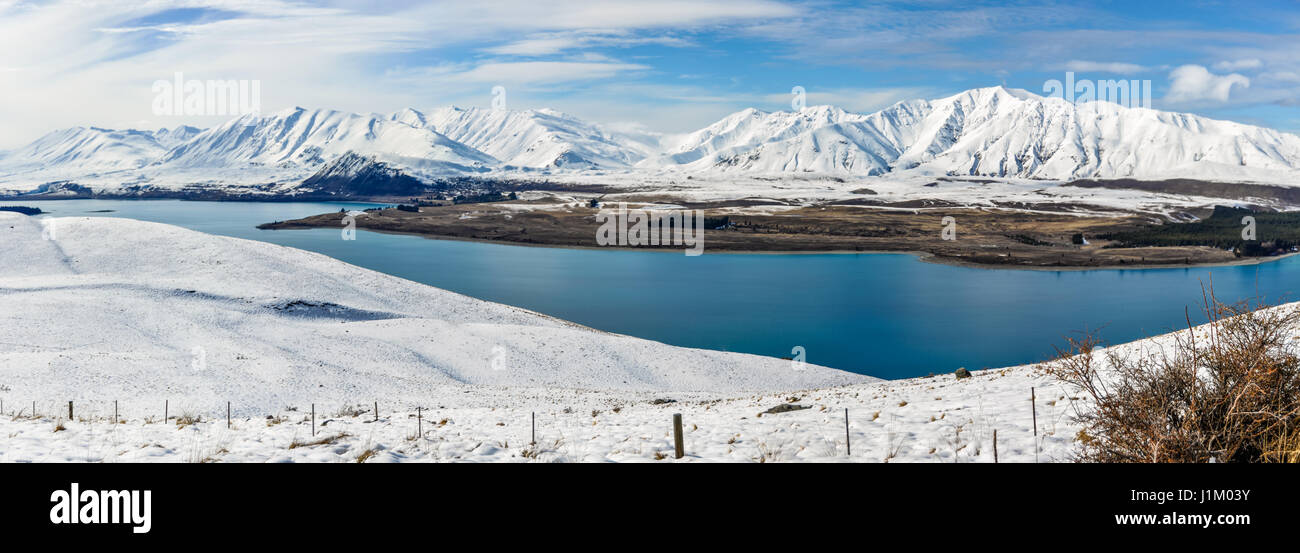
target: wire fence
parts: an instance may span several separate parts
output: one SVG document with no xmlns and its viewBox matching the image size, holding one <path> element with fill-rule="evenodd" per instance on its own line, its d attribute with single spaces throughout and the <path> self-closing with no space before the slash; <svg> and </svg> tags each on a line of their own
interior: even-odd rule
<svg viewBox="0 0 1300 553">
<path fill-rule="evenodd" d="M 313 437 L 329 422 L 337 418 L 410 425 L 412 437 L 422 437 L 448 423 L 442 409 L 391 401 L 391 408 L 379 401 L 338 401 L 268 410 L 236 403 L 207 400 L 71 400 L 21 400 L 0 397 L 0 415 L 15 420 L 51 420 L 56 422 L 174 424 L 182 426 L 203 423 L 227 427 L 255 419 L 262 419 L 275 424 L 286 422 L 304 425 Z M 526 415 L 526 420 L 511 420 L 513 440 L 523 440 L 521 427 L 526 428 L 527 443 L 535 455 L 538 450 L 563 444 L 572 449 L 589 439 L 585 434 L 594 434 L 592 421 L 603 411 L 593 409 L 589 416 L 566 407 L 562 409 L 544 409 L 540 412 L 517 409 L 508 415 L 517 419 Z M 848 407 L 824 416 L 828 423 L 824 441 L 834 444 L 827 456 L 841 456 L 852 457 L 857 439 L 860 451 L 868 449 L 871 443 L 864 426 L 874 422 L 879 412 L 867 416 L 869 420 L 855 420 Z M 671 456 L 678 458 L 690 456 L 690 442 L 685 439 L 683 415 L 665 410 L 664 436 Z M 1029 416 L 1033 434 L 1033 460 L 1038 463 L 1045 433 L 1039 431 L 1037 392 L 1031 387 L 1026 397 L 1030 402 Z M 1000 462 L 997 427 L 982 428 L 975 440 L 985 444 L 993 462 Z M 894 433 L 885 428 L 883 434 L 876 428 L 876 437 L 887 442 L 883 448 L 891 458 L 903 444 L 895 442 Z M 627 431 L 631 434 L 644 433 L 645 428 L 629 425 Z M 777 452 L 760 452 L 764 458 Z M 580 458 L 582 451 L 569 452 Z"/>
</svg>

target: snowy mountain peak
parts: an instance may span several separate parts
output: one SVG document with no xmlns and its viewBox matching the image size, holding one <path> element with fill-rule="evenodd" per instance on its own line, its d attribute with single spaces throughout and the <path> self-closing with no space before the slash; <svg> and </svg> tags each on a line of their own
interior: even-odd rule
<svg viewBox="0 0 1300 553">
<path fill-rule="evenodd" d="M 832 108 L 810 107 L 798 113 L 749 110 L 734 113 L 672 145 L 656 162 L 661 165 L 682 165 L 693 171 L 814 172 L 873 175 L 912 169 L 941 174 L 1066 180 L 1080 178 L 1158 178 L 1181 177 L 1227 179 L 1285 175 L 1300 171 L 1300 137 L 1263 128 L 1206 119 L 1193 115 L 1123 107 L 1106 101 L 1076 105 L 1059 98 L 1047 98 L 1022 90 L 996 86 L 969 90 L 940 99 L 901 102 L 871 115 L 860 115 Z"/>
<path fill-rule="evenodd" d="M 163 128 L 153 132 L 153 136 L 160 145 L 166 148 L 170 148 L 185 142 L 202 132 L 203 129 L 186 125 L 181 125 L 171 129 Z"/>
<path fill-rule="evenodd" d="M 96 127 L 72 127 L 51 132 L 24 147 L 9 153 L 5 159 L 6 172 L 38 171 L 53 168 L 65 169 L 70 172 L 95 172 L 134 169 L 144 166 L 163 153 L 165 149 L 150 131 L 105 129 Z"/>
<path fill-rule="evenodd" d="M 191 141 L 172 149 L 158 163 L 185 166 L 225 166 L 241 164 L 316 166 L 347 153 L 370 154 L 420 170 L 441 173 L 452 171 L 478 171 L 497 164 L 493 158 L 426 128 L 418 128 L 383 118 L 323 109 L 312 110 L 295 108 L 260 117 L 245 116 L 195 136 Z"/>
<path fill-rule="evenodd" d="M 421 112 L 412 108 L 405 108 L 388 116 L 388 120 L 404 123 L 418 128 L 422 128 L 426 126 L 427 122 L 425 115 Z"/>
<path fill-rule="evenodd" d="M 422 113 L 411 108 L 389 115 L 389 119 L 420 128 L 431 129 L 451 139 L 486 153 L 508 166 L 541 169 L 586 169 L 627 168 L 643 158 L 639 146 L 616 138 L 600 127 L 555 110 L 546 109 L 517 111 L 483 108 L 447 106 Z"/>
<path fill-rule="evenodd" d="M 653 162 L 659 165 L 688 165 L 697 169 L 709 168 L 758 170 L 776 172 L 791 170 L 809 170 L 808 167 L 796 168 L 798 162 L 789 158 L 790 152 L 769 154 L 767 161 L 759 159 L 768 145 L 793 140 L 806 142 L 809 133 L 815 129 L 863 120 L 864 116 L 848 112 L 832 106 L 809 106 L 797 112 L 791 111 L 767 112 L 751 108 L 734 113 L 711 125 L 677 140 L 665 153 Z"/>
<path fill-rule="evenodd" d="M 662 170 L 692 173 L 818 173 L 866 177 L 900 172 L 1055 180 L 1086 178 L 1188 178 L 1267 181 L 1290 184 L 1300 172 L 1300 137 L 1269 129 L 1186 114 L 1125 107 L 1104 101 L 1078 104 L 1000 85 L 969 90 L 938 99 L 903 101 L 875 113 L 861 114 L 822 104 L 795 111 L 738 110 L 697 131 L 670 137 L 633 132 L 617 133 L 554 109 L 509 110 L 448 106 L 425 111 L 407 108 L 385 116 L 295 107 L 264 115 L 246 114 L 207 130 L 186 126 L 148 131 L 77 127 L 55 131 L 0 158 L 0 183 L 34 187 L 46 182 L 84 177 L 111 178 L 113 182 L 144 182 L 169 175 L 201 174 L 207 179 L 300 180 L 349 152 L 387 164 L 417 178 L 490 171 L 563 172 Z"/>
</svg>

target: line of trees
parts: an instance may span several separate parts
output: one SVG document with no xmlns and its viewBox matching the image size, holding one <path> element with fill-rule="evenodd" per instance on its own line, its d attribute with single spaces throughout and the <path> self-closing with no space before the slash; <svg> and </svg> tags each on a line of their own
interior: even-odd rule
<svg viewBox="0 0 1300 553">
<path fill-rule="evenodd" d="M 1258 212 L 1246 209 L 1217 206 L 1210 218 L 1194 222 L 1153 225 L 1134 230 L 1104 234 L 1101 238 L 1116 241 L 1111 247 L 1178 246 L 1206 246 L 1233 250 L 1238 256 L 1255 257 L 1269 255 L 1280 250 L 1287 250 L 1300 244 L 1300 212 Z M 1242 235 L 1246 226 L 1242 221 L 1247 215 L 1254 218 L 1256 240 L 1246 240 Z"/>
</svg>

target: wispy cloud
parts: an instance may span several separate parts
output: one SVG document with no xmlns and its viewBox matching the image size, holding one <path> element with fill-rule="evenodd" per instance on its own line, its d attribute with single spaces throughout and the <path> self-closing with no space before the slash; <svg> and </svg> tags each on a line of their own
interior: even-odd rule
<svg viewBox="0 0 1300 553">
<path fill-rule="evenodd" d="M 1220 71 L 1238 71 L 1252 69 L 1257 69 L 1263 66 L 1263 62 L 1259 59 L 1255 58 L 1245 59 L 1229 61 L 1221 61 L 1214 64 L 1213 69 Z"/>
<path fill-rule="evenodd" d="M 7 147 L 57 126 L 80 124 L 116 125 L 152 121 L 162 127 L 178 121 L 155 121 L 151 114 L 151 83 L 179 72 L 198 79 L 245 79 L 262 81 L 263 103 L 268 109 L 302 104 L 368 111 L 466 96 L 471 86 L 488 84 L 553 85 L 616 78 L 649 68 L 644 64 L 623 62 L 590 49 L 640 45 L 683 46 L 689 41 L 673 34 L 704 26 L 792 15 L 790 6 L 771 0 L 699 0 L 580 2 L 555 3 L 533 0 L 380 4 L 342 1 L 320 6 L 280 0 L 193 0 L 140 3 L 65 0 L 41 4 L 0 2 L 0 51 L 5 51 L 4 71 L 0 71 L 0 96 L 20 100 L 0 105 Z M 419 88 L 401 88 L 402 79 L 388 79 L 400 87 L 377 89 L 375 80 L 394 73 L 436 76 L 442 81 Z M 524 61 L 445 56 L 444 51 L 469 45 L 494 56 L 546 58 Z M 208 125 L 217 121 L 185 121 Z"/>
<path fill-rule="evenodd" d="M 1035 5 L 1027 3 L 933 2 L 914 4 L 882 2 L 863 5 L 837 5 L 834 9 L 820 10 L 811 7 L 801 10 L 798 17 L 763 22 L 744 28 L 747 36 L 764 37 L 795 45 L 784 52 L 785 56 L 818 63 L 881 67 L 914 66 L 919 63 L 938 68 L 980 68 L 992 70 L 1007 63 L 1003 57 L 964 54 L 961 44 L 967 41 L 1008 36 L 1008 29 L 1045 29 L 1088 20 L 1095 21 L 1104 20 L 1105 16 L 1085 8 L 1057 4 Z"/>
<path fill-rule="evenodd" d="M 624 72 L 650 69 L 646 65 L 610 62 L 543 61 L 523 61 L 519 62 L 489 62 L 465 68 L 451 67 L 424 68 L 413 72 L 418 76 L 429 79 L 432 83 L 445 85 L 461 83 L 479 84 L 522 85 L 548 84 L 609 78 Z"/>
<path fill-rule="evenodd" d="M 1068 71 L 1083 72 L 1096 72 L 1128 75 L 1141 73 L 1151 71 L 1151 68 L 1138 64 L 1118 62 L 1100 62 L 1077 60 L 1073 60 L 1064 64 L 1064 69 Z"/>
<path fill-rule="evenodd" d="M 1192 5 L 1156 22 L 1113 5 L 1060 3 L 1053 0 L 896 2 L 887 0 L 493 0 L 488 2 L 320 0 L 156 0 L 134 3 L 104 0 L 53 0 L 37 3 L 0 0 L 0 96 L 10 100 L 0 104 L 0 147 L 9 147 L 58 127 L 89 124 L 104 126 L 214 124 L 216 119 L 159 119 L 151 114 L 151 83 L 182 71 L 189 78 L 261 80 L 264 111 L 299 105 L 367 112 L 453 103 L 487 104 L 492 85 L 507 85 L 514 107 L 554 107 L 601 121 L 639 121 L 665 130 L 706 123 L 742 107 L 788 108 L 790 86 L 806 86 L 809 104 L 829 103 L 855 111 L 873 111 L 899 100 L 948 94 L 964 88 L 1002 83 L 1037 90 L 1046 74 L 1066 70 L 1152 78 L 1171 104 L 1196 109 L 1300 104 L 1300 36 L 1293 11 L 1236 5 L 1233 18 L 1213 17 L 1212 6 Z"/>
<path fill-rule="evenodd" d="M 512 56 L 542 56 L 559 54 L 579 49 L 598 47 L 615 48 L 625 48 L 635 46 L 656 45 L 682 48 L 694 45 L 691 40 L 675 36 L 630 36 L 626 33 L 620 34 L 577 32 L 566 33 L 545 33 L 534 35 L 524 39 L 486 48 L 484 51 L 492 54 Z"/>
<path fill-rule="evenodd" d="M 872 113 L 902 101 L 929 97 L 936 93 L 932 90 L 922 87 L 900 87 L 896 88 L 843 88 L 806 91 L 806 105 L 832 105 L 850 111 L 862 113 Z M 783 110 L 791 110 L 792 94 L 770 94 L 762 98 L 763 105 Z"/>
</svg>

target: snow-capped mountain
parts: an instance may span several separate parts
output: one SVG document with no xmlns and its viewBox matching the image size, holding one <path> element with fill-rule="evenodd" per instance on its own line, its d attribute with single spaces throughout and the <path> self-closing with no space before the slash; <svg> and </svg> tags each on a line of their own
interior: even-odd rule
<svg viewBox="0 0 1300 553">
<path fill-rule="evenodd" d="M 1173 177 L 1227 178 L 1257 169 L 1288 172 L 1300 170 L 1300 137 L 1260 127 L 1102 102 L 1077 105 L 1058 98 L 1045 98 L 1024 91 L 995 87 L 971 90 L 935 101 L 906 101 L 864 117 L 827 106 L 811 107 L 797 113 L 744 110 L 690 135 L 655 161 L 678 163 L 694 171 L 820 172 L 870 175 L 917 168 L 948 174 L 1061 180 L 1074 178 Z"/>
<path fill-rule="evenodd" d="M 1300 137 L 1260 127 L 1101 102 L 1080 105 L 1002 87 L 974 89 L 941 99 L 906 101 L 867 115 L 827 106 L 810 107 L 797 112 L 739 111 L 695 132 L 661 140 L 658 136 L 621 134 L 550 109 L 517 111 L 448 107 L 423 112 L 411 109 L 385 115 L 294 108 L 264 116 L 246 115 L 205 131 L 190 127 L 144 131 L 77 127 L 54 132 L 0 157 L 0 188 L 30 190 L 51 182 L 75 182 L 93 187 L 276 183 L 287 190 L 349 152 L 426 181 L 444 175 L 544 173 L 574 175 L 596 172 L 699 174 L 703 175 L 812 173 L 839 176 L 867 176 L 891 174 L 955 175 L 1054 180 L 1089 178 L 1193 178 L 1290 184 L 1300 173 Z"/>
<path fill-rule="evenodd" d="M 490 155 L 509 166 L 543 169 L 581 169 L 626 168 L 646 157 L 634 142 L 620 140 L 601 128 L 560 112 L 547 109 L 518 111 L 475 108 L 443 107 L 425 113 L 409 108 L 390 115 L 389 119 L 420 128 L 430 129 Z"/>
<path fill-rule="evenodd" d="M 129 130 L 112 130 L 93 127 L 73 127 L 52 132 L 21 148 L 6 154 L 5 161 L 9 171 L 33 171 L 51 167 L 65 168 L 71 171 L 101 171 L 139 168 L 149 163 L 166 151 L 151 131 Z"/>
<path fill-rule="evenodd" d="M 1216 120 L 1193 115 L 1125 107 L 1105 101 L 1076 105 L 1059 98 L 1045 98 L 1023 91 L 996 87 L 974 90 L 932 102 L 917 104 L 915 124 L 890 126 L 891 131 L 913 133 L 913 139 L 894 166 L 903 168 L 922 165 L 958 174 L 1049 179 L 1188 176 L 1207 178 L 1228 178 L 1251 170 L 1294 171 L 1300 168 L 1300 137 L 1264 128 Z M 901 110 L 898 105 L 880 113 L 892 116 Z"/>
<path fill-rule="evenodd" d="M 316 166 L 339 157 L 349 152 L 375 156 L 423 171 L 444 172 L 481 171 L 498 163 L 490 156 L 431 130 L 391 121 L 376 115 L 362 115 L 331 110 L 310 110 L 294 108 L 265 116 L 246 115 L 199 134 L 161 156 L 155 164 L 185 167 L 218 167 L 250 164 Z"/>
<path fill-rule="evenodd" d="M 140 130 L 116 130 L 93 127 L 76 127 L 54 131 L 17 150 L 10 152 L 1 161 L 8 172 L 36 171 L 51 169 L 87 172 L 116 171 L 143 167 L 153 162 L 174 146 L 189 140 L 201 132 L 198 128 L 183 125 L 172 129 L 163 128 L 156 131 Z"/>
<path fill-rule="evenodd" d="M 711 161 L 730 159 L 735 156 L 761 147 L 765 144 L 793 139 L 817 129 L 847 123 L 855 123 L 864 120 L 865 116 L 848 112 L 831 106 L 816 106 L 797 112 L 766 112 L 751 108 L 732 114 L 713 124 L 680 138 L 666 148 L 661 163 L 691 164 L 702 159 L 711 158 Z"/>
<path fill-rule="evenodd" d="M 663 165 L 680 164 L 694 171 L 737 170 L 767 173 L 794 172 L 844 173 L 864 175 L 877 175 L 891 170 L 891 162 L 901 154 L 903 137 L 881 130 L 888 127 L 879 123 L 895 116 L 855 114 L 830 106 L 815 106 L 796 112 L 765 112 L 751 108 L 732 115 L 710 126 L 681 138 L 660 157 L 649 162 Z M 899 104 L 905 108 L 911 104 Z"/>
</svg>

